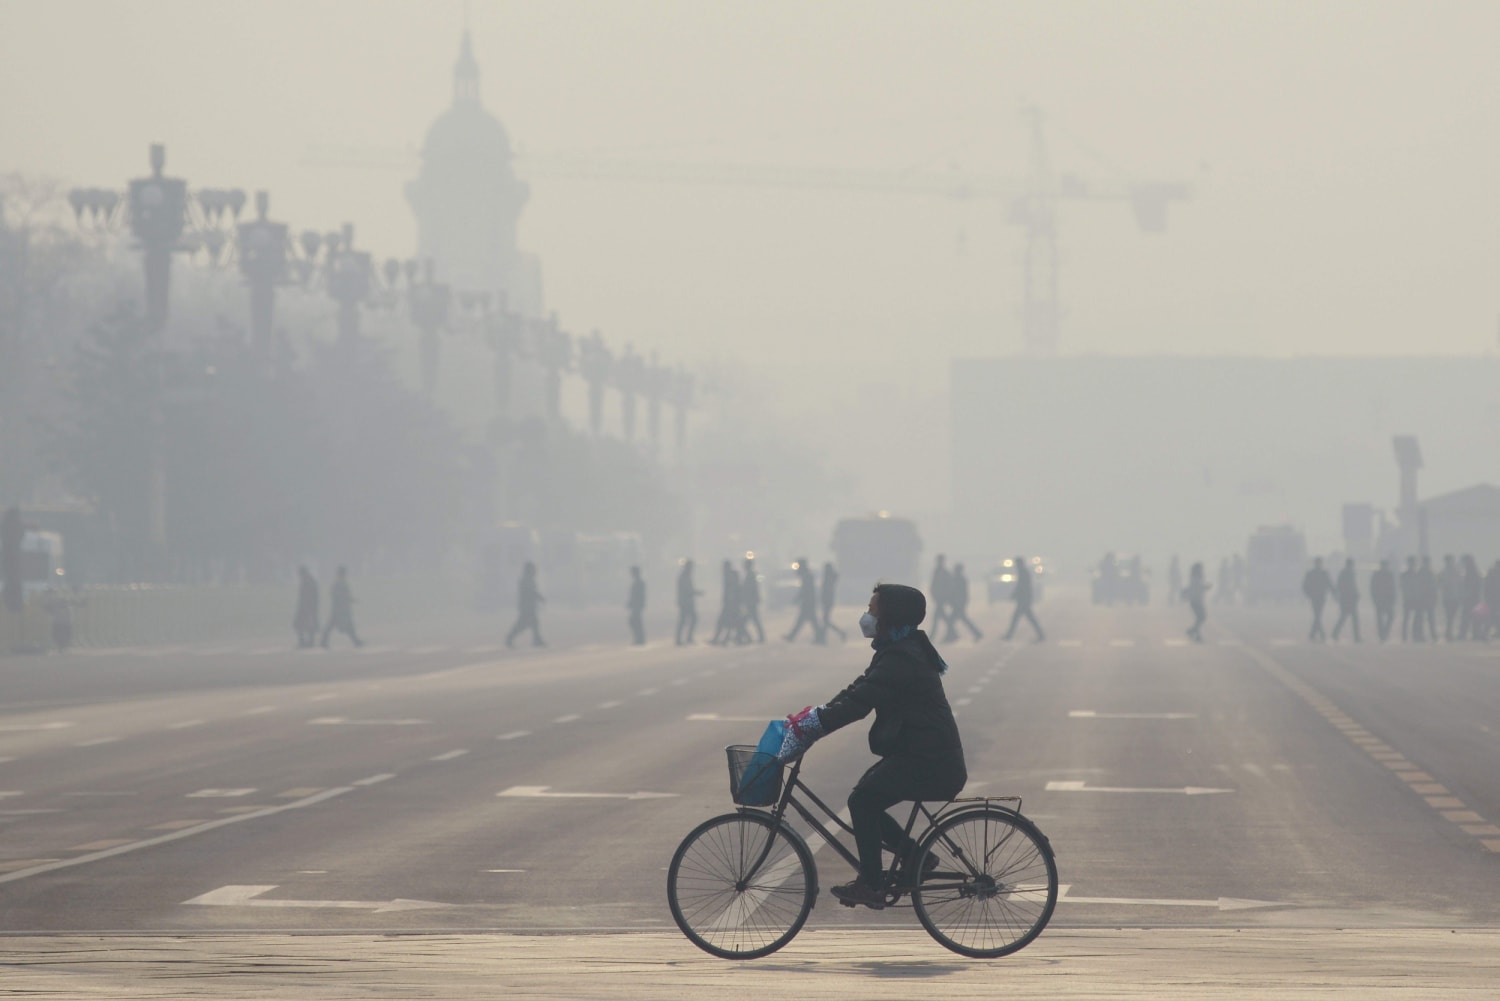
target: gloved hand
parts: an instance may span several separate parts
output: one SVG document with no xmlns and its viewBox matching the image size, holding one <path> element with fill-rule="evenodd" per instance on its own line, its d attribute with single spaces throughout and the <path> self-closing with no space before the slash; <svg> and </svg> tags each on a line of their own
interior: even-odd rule
<svg viewBox="0 0 1500 1001">
<path fill-rule="evenodd" d="M 801 755 L 814 743 L 824 735 L 825 731 L 818 714 L 821 707 L 813 707 L 809 706 L 796 713 L 790 714 L 786 717 L 787 726 L 781 749 L 777 756 L 779 761 L 786 762 Z"/>
</svg>

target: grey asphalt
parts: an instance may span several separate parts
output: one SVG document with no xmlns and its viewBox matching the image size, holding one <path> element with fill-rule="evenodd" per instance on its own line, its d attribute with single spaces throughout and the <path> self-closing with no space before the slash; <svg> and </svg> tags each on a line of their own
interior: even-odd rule
<svg viewBox="0 0 1500 1001">
<path fill-rule="evenodd" d="M 0 659 L 0 956 L 7 988 L 82 997 L 185 996 L 217 982 L 224 997 L 473 997 L 503 981 L 508 997 L 713 997 L 782 972 L 806 995 L 898 996 L 923 980 L 956 997 L 988 987 L 1017 997 L 1153 996 L 1368 996 L 1377 989 L 1438 998 L 1493 984 L 1500 873 L 1500 647 L 1307 646 L 1299 611 L 1214 610 L 1205 645 L 1186 644 L 1178 610 L 1099 608 L 1055 597 L 1040 606 L 1049 642 L 999 642 L 1003 606 L 977 616 L 987 638 L 943 645 L 975 793 L 1016 794 L 1055 846 L 1064 893 L 1050 928 L 1021 954 L 987 964 L 961 959 L 922 935 L 909 911 L 853 912 L 820 900 L 804 933 L 774 957 L 741 965 L 706 957 L 675 932 L 664 901 L 664 869 L 679 839 L 699 821 L 729 809 L 722 745 L 754 740 L 766 719 L 828 699 L 868 661 L 864 644 L 786 645 L 775 634 L 763 648 L 616 645 L 614 615 L 560 622 L 553 649 L 505 651 L 482 629 L 409 630 L 367 650 L 320 653 L 233 647 Z M 860 726 L 829 738 L 808 756 L 806 779 L 836 805 L 870 760 Z M 822 852 L 820 883 L 842 880 L 841 861 Z"/>
</svg>

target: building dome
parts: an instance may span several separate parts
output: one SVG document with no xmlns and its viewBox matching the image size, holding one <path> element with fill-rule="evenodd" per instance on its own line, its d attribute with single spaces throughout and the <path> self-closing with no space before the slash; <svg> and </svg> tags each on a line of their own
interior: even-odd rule
<svg viewBox="0 0 1500 1001">
<path fill-rule="evenodd" d="M 462 290 L 516 292 L 521 257 L 516 232 L 520 215 L 529 196 L 528 186 L 514 176 L 512 144 L 501 122 L 482 107 L 479 95 L 479 72 L 469 34 L 465 31 L 454 73 L 454 104 L 430 125 L 422 146 L 422 165 L 418 177 L 406 186 L 406 197 L 418 220 L 418 255 L 432 258 L 438 278 Z"/>
</svg>

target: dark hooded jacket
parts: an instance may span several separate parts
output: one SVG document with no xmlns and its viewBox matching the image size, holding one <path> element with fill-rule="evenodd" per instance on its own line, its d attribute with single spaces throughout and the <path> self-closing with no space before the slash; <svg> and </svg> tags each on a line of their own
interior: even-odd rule
<svg viewBox="0 0 1500 1001">
<path fill-rule="evenodd" d="M 945 785 L 961 788 L 967 776 L 958 728 L 942 686 L 941 675 L 944 665 L 924 632 L 915 629 L 905 637 L 880 647 L 866 671 L 818 711 L 825 732 L 831 732 L 865 717 L 873 710 L 876 715 L 868 736 L 870 751 L 882 757 L 898 757 L 919 762 Z"/>
</svg>

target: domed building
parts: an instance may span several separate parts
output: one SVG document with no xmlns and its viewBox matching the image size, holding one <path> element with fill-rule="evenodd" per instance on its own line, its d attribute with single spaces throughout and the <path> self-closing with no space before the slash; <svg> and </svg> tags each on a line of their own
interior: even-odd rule
<svg viewBox="0 0 1500 1001">
<path fill-rule="evenodd" d="M 429 127 L 421 150 L 422 164 L 418 177 L 406 185 L 406 196 L 418 222 L 418 256 L 433 258 L 437 277 L 459 291 L 504 292 L 512 309 L 533 316 L 541 313 L 540 268 L 536 258 L 519 250 L 517 236 L 519 218 L 529 196 L 529 186 L 515 175 L 510 139 L 500 121 L 482 107 L 479 90 L 479 71 L 468 30 L 464 32 L 454 74 L 454 104 Z"/>
</svg>

